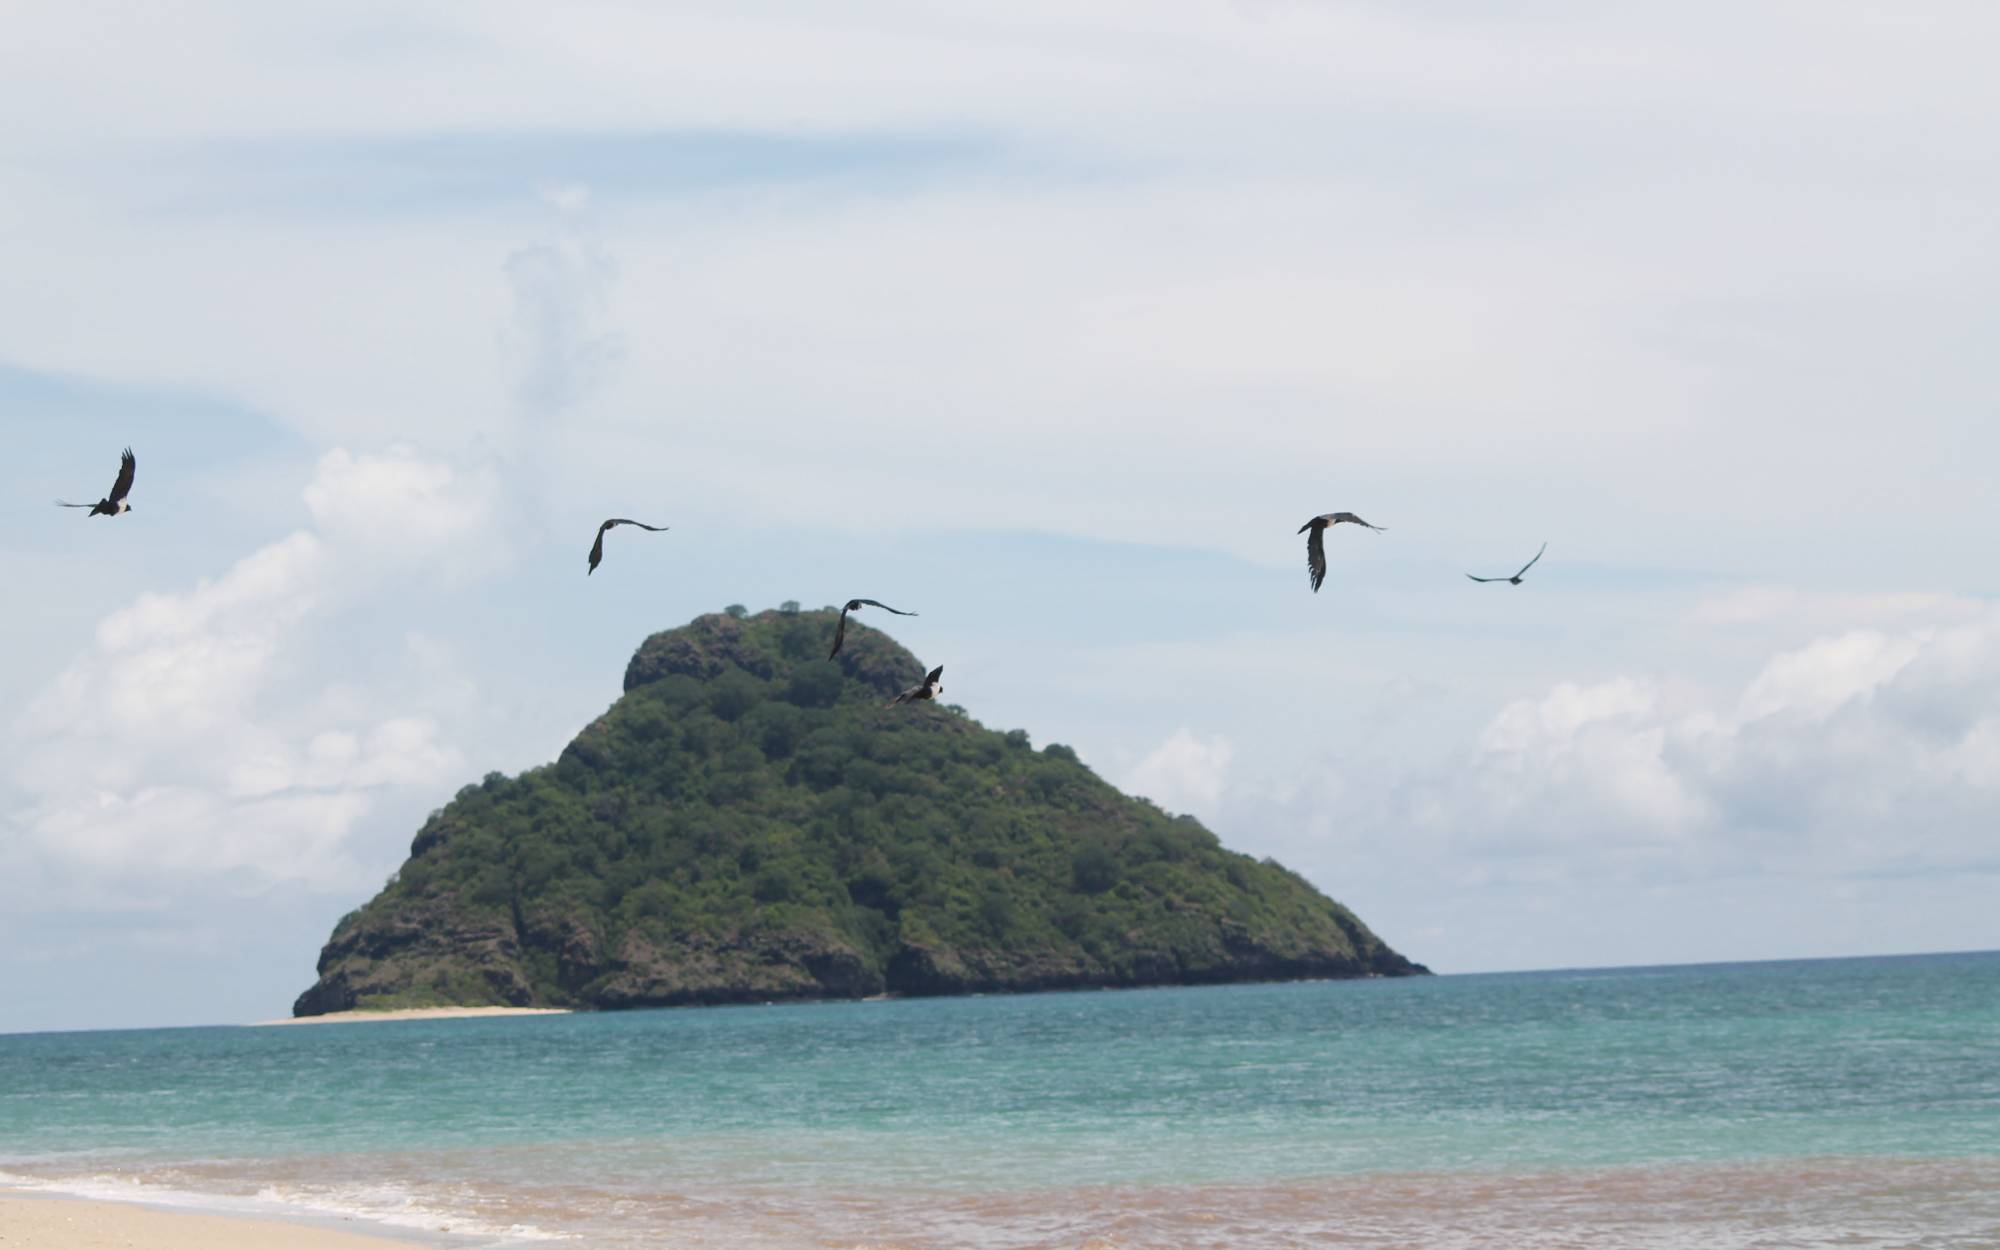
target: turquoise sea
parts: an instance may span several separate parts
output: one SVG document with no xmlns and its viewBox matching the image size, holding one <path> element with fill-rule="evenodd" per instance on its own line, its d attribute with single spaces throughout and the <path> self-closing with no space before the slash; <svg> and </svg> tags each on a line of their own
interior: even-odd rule
<svg viewBox="0 0 2000 1250">
<path fill-rule="evenodd" d="M 0 1036 L 0 1184 L 293 1217 L 370 1219 L 447 1241 L 483 1244 L 551 1239 L 598 1247 L 1101 1247 L 2000 1247 L 2000 953 L 1956 955 L 282 1028 L 220 1028 Z"/>
</svg>

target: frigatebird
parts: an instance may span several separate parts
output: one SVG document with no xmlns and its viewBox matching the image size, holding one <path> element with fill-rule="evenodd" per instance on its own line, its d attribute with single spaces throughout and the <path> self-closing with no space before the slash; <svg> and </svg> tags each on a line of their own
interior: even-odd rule
<svg viewBox="0 0 2000 1250">
<path fill-rule="evenodd" d="M 1322 536 L 1328 527 L 1341 523 L 1351 523 L 1380 532 L 1386 528 L 1372 525 L 1351 512 L 1341 511 L 1314 517 L 1301 527 L 1299 533 L 1310 532 L 1307 547 L 1310 582 L 1313 592 L 1319 591 L 1326 574 L 1326 561 Z"/>
<path fill-rule="evenodd" d="M 618 518 L 605 520 L 599 528 L 589 553 L 587 575 L 591 574 L 600 563 L 603 555 L 603 546 L 605 533 L 612 528 L 622 525 L 632 525 L 653 532 L 663 532 L 670 527 L 654 526 L 633 520 Z"/>
<path fill-rule="evenodd" d="M 133 485 L 136 469 L 136 458 L 129 447 L 122 452 L 120 469 L 109 495 L 94 505 L 74 504 L 59 500 L 55 501 L 58 506 L 70 508 L 89 508 L 89 516 L 101 515 L 114 516 L 133 510 L 127 498 Z"/>
<path fill-rule="evenodd" d="M 1466 574 L 1469 579 L 1479 583 L 1498 582 L 1507 582 L 1514 585 L 1521 584 L 1524 574 L 1539 560 L 1546 549 L 1545 541 L 1534 557 L 1515 574 L 1507 577 L 1482 577 Z"/>
<path fill-rule="evenodd" d="M 835 636 L 828 658 L 833 659 L 840 652 L 844 639 L 845 625 L 848 613 L 858 610 L 864 606 L 874 606 L 895 614 L 915 616 L 917 613 L 898 610 L 872 599 L 856 598 L 848 601 L 843 608 L 838 622 Z"/>
<path fill-rule="evenodd" d="M 930 671 L 919 685 L 909 688 L 895 697 L 885 706 L 895 706 L 908 702 L 934 699 L 942 690 L 940 682 L 943 666 L 941 665 Z"/>
</svg>

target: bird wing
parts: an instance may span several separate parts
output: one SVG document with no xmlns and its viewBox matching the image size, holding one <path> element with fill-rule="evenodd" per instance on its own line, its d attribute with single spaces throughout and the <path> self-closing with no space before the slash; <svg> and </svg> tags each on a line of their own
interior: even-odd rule
<svg viewBox="0 0 2000 1250">
<path fill-rule="evenodd" d="M 921 683 L 906 690 L 891 700 L 888 706 L 902 704 L 922 697 L 926 691 L 935 686 L 942 674 L 944 666 L 940 665 L 929 672 Z"/>
<path fill-rule="evenodd" d="M 1310 584 L 1314 593 L 1319 590 L 1326 574 L 1326 562 L 1323 539 L 1325 527 L 1313 526 L 1310 530 L 1307 547 Z"/>
<path fill-rule="evenodd" d="M 79 504 L 58 500 L 53 502 L 58 506 L 68 508 L 91 508 L 95 505 L 89 504 Z"/>
<path fill-rule="evenodd" d="M 120 470 L 108 498 L 114 506 L 124 499 L 129 493 L 134 483 L 136 468 L 136 458 L 129 447 L 122 452 Z"/>
<path fill-rule="evenodd" d="M 838 622 L 834 639 L 828 658 L 830 660 L 837 656 L 844 640 L 844 633 L 847 616 L 847 609 L 843 609 Z"/>
<path fill-rule="evenodd" d="M 622 525 L 629 525 L 654 532 L 663 532 L 670 527 L 655 526 L 625 518 L 614 518 L 606 520 L 600 525 L 590 553 L 589 562 L 589 571 L 594 572 L 602 558 L 604 535 L 612 528 Z"/>
<path fill-rule="evenodd" d="M 1385 527 L 1376 526 L 1369 523 L 1354 513 L 1344 511 L 1328 515 L 1325 519 L 1331 524 L 1344 523 L 1352 523 L 1372 530 L 1383 531 Z"/>
<path fill-rule="evenodd" d="M 851 602 L 857 605 L 865 605 L 877 607 L 895 614 L 914 616 L 918 613 L 901 611 L 878 601 L 870 599 L 856 599 Z"/>
<path fill-rule="evenodd" d="M 1536 556 L 1520 569 L 1518 573 L 1514 575 L 1517 578 L 1525 574 L 1542 556 L 1546 549 L 1546 542 L 1544 542 L 1538 551 Z"/>
<path fill-rule="evenodd" d="M 1482 577 L 1466 574 L 1469 579 L 1481 583 L 1509 580 L 1505 578 L 1494 578 Z"/>
</svg>

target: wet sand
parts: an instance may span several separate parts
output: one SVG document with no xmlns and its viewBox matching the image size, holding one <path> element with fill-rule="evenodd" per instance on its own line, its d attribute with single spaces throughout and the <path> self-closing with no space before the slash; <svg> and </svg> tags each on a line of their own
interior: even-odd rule
<svg viewBox="0 0 2000 1250">
<path fill-rule="evenodd" d="M 285 1223 L 161 1210 L 129 1204 L 62 1198 L 24 1197 L 0 1193 L 0 1246 L 7 1250 L 298 1250 L 416 1250 L 418 1243 Z"/>
<path fill-rule="evenodd" d="M 1948 1250 L 2000 1246 L 2000 1158 L 1840 1157 L 1538 1171 L 1380 1173 L 1236 1185 L 1104 1185 L 956 1193 L 912 1189 L 830 1190 L 805 1186 L 661 1185 L 656 1171 L 549 1180 L 554 1158 L 587 1146 L 566 1141 L 546 1148 L 480 1148 L 373 1156 L 323 1156 L 179 1166 L 138 1177 L 91 1176 L 88 1184 L 121 1184 L 142 1202 L 149 1187 L 164 1201 L 282 1202 L 299 1211 L 304 1224 L 88 1199 L 39 1199 L 32 1190 L 0 1190 L 0 1250 L 399 1250 L 527 1242 L 621 1250 L 698 1246 L 751 1250 L 797 1250 L 801 1247 L 922 1247 L 926 1250 L 1445 1250 L 1711 1250 L 1717 1247 L 1784 1247 L 1802 1250 Z M 371 1210 L 398 1223 L 372 1223 Z"/>
</svg>

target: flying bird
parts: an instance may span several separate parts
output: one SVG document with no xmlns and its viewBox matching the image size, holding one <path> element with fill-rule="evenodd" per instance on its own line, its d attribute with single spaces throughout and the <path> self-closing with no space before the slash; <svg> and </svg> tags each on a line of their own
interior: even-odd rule
<svg viewBox="0 0 2000 1250">
<path fill-rule="evenodd" d="M 886 706 L 896 706 L 907 702 L 934 699 L 942 690 L 940 682 L 943 666 L 940 665 L 929 672 L 921 683 L 904 691 L 889 702 Z"/>
<path fill-rule="evenodd" d="M 654 526 L 628 519 L 614 518 L 602 522 L 589 553 L 587 576 L 592 573 L 602 560 L 604 536 L 608 530 L 621 525 L 632 525 L 653 532 L 663 532 L 670 527 Z"/>
<path fill-rule="evenodd" d="M 1301 527 L 1299 533 L 1310 532 L 1307 545 L 1308 563 L 1312 590 L 1317 593 L 1326 575 L 1326 561 L 1323 542 L 1324 531 L 1329 527 L 1343 522 L 1356 524 L 1379 532 L 1384 531 L 1385 527 L 1374 526 L 1351 512 L 1342 511 L 1314 517 Z"/>
<path fill-rule="evenodd" d="M 126 498 L 133 485 L 136 468 L 136 458 L 129 447 L 122 452 L 120 470 L 108 496 L 94 505 L 68 503 L 60 500 L 55 501 L 58 506 L 73 508 L 89 508 L 89 516 L 101 515 L 114 516 L 133 510 Z"/>
<path fill-rule="evenodd" d="M 1479 583 L 1498 582 L 1507 582 L 1514 585 L 1521 584 L 1524 574 L 1539 560 L 1546 549 L 1545 541 L 1535 556 L 1514 575 L 1506 577 L 1482 577 L 1466 574 L 1469 579 Z"/>
<path fill-rule="evenodd" d="M 917 613 L 898 610 L 872 599 L 856 598 L 847 602 L 842 610 L 829 656 L 829 660 L 837 656 L 843 644 L 846 619 L 849 612 L 856 611 L 864 606 L 874 606 L 895 614 L 915 616 Z"/>
</svg>

